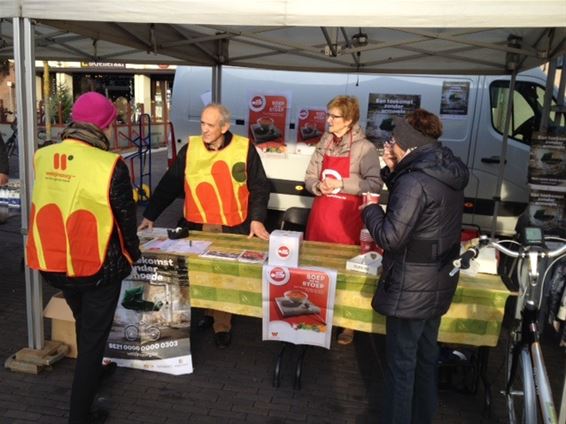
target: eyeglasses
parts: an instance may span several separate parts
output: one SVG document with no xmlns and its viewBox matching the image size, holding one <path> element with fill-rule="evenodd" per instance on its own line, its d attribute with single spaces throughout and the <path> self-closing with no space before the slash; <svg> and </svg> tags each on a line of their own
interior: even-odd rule
<svg viewBox="0 0 566 424">
<path fill-rule="evenodd" d="M 326 113 L 326 117 L 327 119 L 330 118 L 331 120 L 340 119 L 338 118 L 343 118 L 343 116 L 331 114 L 330 113 Z"/>
<path fill-rule="evenodd" d="M 385 141 L 384 143 L 389 146 L 393 146 L 395 143 L 396 145 L 396 141 L 392 136 L 391 138 Z"/>
</svg>

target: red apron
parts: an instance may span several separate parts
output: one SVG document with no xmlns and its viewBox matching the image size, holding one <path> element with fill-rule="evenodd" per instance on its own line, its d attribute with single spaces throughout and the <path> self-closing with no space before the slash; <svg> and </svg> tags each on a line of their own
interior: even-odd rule
<svg viewBox="0 0 566 424">
<path fill-rule="evenodd" d="M 362 228 L 361 212 L 358 208 L 362 203 L 362 196 L 340 193 L 315 197 L 310 214 L 305 236 L 306 240 L 329 242 L 347 244 L 359 244 L 360 232 Z M 349 177 L 350 163 L 350 154 L 346 157 L 333 157 L 325 154 L 323 158 L 321 175 L 326 170 L 332 170 L 338 172 L 343 179 Z"/>
</svg>

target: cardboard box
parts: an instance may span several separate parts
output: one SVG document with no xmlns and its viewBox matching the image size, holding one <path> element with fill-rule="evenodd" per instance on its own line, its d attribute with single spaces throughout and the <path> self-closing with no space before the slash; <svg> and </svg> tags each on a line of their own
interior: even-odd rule
<svg viewBox="0 0 566 424">
<path fill-rule="evenodd" d="M 72 358 L 77 358 L 77 352 L 75 322 L 74 317 L 61 292 L 59 292 L 52 297 L 44 310 L 44 317 L 52 319 L 51 334 L 51 340 L 62 342 L 69 346 L 69 350 L 66 356 Z"/>
<path fill-rule="evenodd" d="M 348 260 L 346 264 L 346 269 L 354 271 L 361 272 L 373 275 L 377 275 L 381 270 L 382 256 L 375 252 L 369 252 L 360 255 Z"/>
<path fill-rule="evenodd" d="M 479 273 L 493 274 L 496 275 L 498 274 L 497 269 L 497 254 L 495 248 L 491 246 L 487 246 L 480 249 L 478 256 L 474 261 L 479 265 L 478 270 Z"/>
<path fill-rule="evenodd" d="M 299 260 L 300 248 L 303 238 L 303 233 L 295 231 L 275 230 L 271 232 L 269 240 L 269 248 L 268 265 L 278 265 L 293 268 L 299 267 Z"/>
</svg>

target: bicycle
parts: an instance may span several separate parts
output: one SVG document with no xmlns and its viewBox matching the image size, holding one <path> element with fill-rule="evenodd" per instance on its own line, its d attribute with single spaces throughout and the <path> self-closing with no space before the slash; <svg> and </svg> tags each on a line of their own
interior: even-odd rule
<svg viewBox="0 0 566 424">
<path fill-rule="evenodd" d="M 506 398 L 508 417 L 511 424 L 518 423 L 535 424 L 541 416 L 544 423 L 554 424 L 558 422 L 547 373 L 539 341 L 541 332 L 539 327 L 544 318 L 540 312 L 545 290 L 544 284 L 551 268 L 560 260 L 566 256 L 566 244 L 553 250 L 548 249 L 546 241 L 559 241 L 564 244 L 566 240 L 555 237 L 545 237 L 541 228 L 531 226 L 523 228 L 519 242 L 513 240 L 491 241 L 485 236 L 480 237 L 479 245 L 469 249 L 453 262 L 452 276 L 461 269 L 467 269 L 470 265 L 470 261 L 478 257 L 480 247 L 491 246 L 498 251 L 513 258 L 517 258 L 517 275 L 519 283 L 519 293 L 514 316 L 515 320 L 506 354 L 506 385 L 502 393 Z M 503 246 L 504 243 L 514 244 L 518 250 L 513 250 Z"/>
<path fill-rule="evenodd" d="M 12 132 L 11 136 L 5 141 L 6 150 L 8 157 L 14 156 L 18 156 L 18 133 L 17 122 L 15 118 L 14 120 L 10 125 Z"/>
</svg>

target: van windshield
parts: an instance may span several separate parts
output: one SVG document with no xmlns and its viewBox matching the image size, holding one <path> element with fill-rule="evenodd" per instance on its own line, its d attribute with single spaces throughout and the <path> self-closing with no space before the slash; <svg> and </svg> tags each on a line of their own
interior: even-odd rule
<svg viewBox="0 0 566 424">
<path fill-rule="evenodd" d="M 530 146 L 533 132 L 537 131 L 540 125 L 542 114 L 545 91 L 544 87 L 535 83 L 524 81 L 516 81 L 515 90 L 513 100 L 513 106 L 509 131 L 508 136 Z M 509 81 L 498 80 L 493 82 L 490 86 L 491 114 L 492 124 L 495 130 L 502 134 L 504 130 L 509 91 Z M 561 122 L 555 122 L 556 118 L 556 113 L 552 111 L 552 107 L 557 105 L 554 97 L 551 102 L 551 110 L 549 120 L 550 126 L 555 126 L 564 125 L 564 118 L 561 116 Z"/>
</svg>

